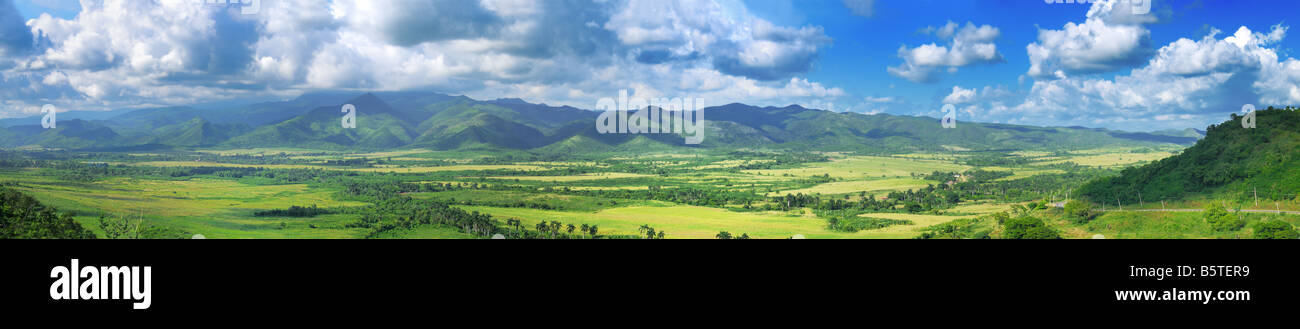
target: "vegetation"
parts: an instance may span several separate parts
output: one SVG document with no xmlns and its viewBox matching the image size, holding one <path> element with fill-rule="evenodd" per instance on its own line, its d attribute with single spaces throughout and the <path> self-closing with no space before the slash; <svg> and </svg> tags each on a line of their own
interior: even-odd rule
<svg viewBox="0 0 1300 329">
<path fill-rule="evenodd" d="M 1246 221 L 1240 214 L 1240 212 L 1234 213 L 1230 213 L 1219 203 L 1210 202 L 1204 211 L 1204 217 L 1207 224 L 1212 228 L 1219 231 L 1228 231 L 1237 230 L 1245 226 Z"/>
<path fill-rule="evenodd" d="M 249 126 L 241 126 L 219 111 L 144 111 L 120 118 L 70 123 L 67 129 L 22 137 L 22 149 L 0 149 L 0 186 L 60 210 L 44 221 L 61 228 L 75 223 L 91 236 L 107 238 L 187 238 L 196 233 L 213 238 L 472 238 L 577 239 L 727 239 L 807 237 L 812 238 L 874 238 L 1017 239 L 1110 237 L 1211 238 L 1287 237 L 1288 231 L 1274 221 L 1294 225 L 1295 217 L 1206 208 L 1213 204 L 1254 205 L 1254 193 L 1275 210 L 1300 210 L 1300 197 L 1287 193 L 1295 174 L 1265 164 L 1292 164 L 1291 134 L 1268 122 L 1288 118 L 1289 110 L 1261 111 L 1260 125 L 1272 130 L 1271 137 L 1222 125 L 1209 139 L 1173 158 L 1200 157 L 1192 160 L 1162 160 L 1143 167 L 1124 169 L 1184 151 L 1179 145 L 1157 143 L 1139 135 L 1114 136 L 1099 130 L 971 124 L 954 131 L 931 130 L 924 119 L 827 113 L 799 108 L 756 108 L 735 104 L 717 108 L 710 120 L 728 128 L 701 146 L 680 146 L 680 136 L 611 136 L 584 134 L 590 113 L 516 102 L 481 102 L 462 97 L 381 93 L 350 100 L 364 104 L 363 119 L 383 127 L 338 131 L 336 109 L 304 99 L 280 119 L 270 120 L 270 108 L 258 109 Z M 1222 170 L 1222 184 L 1177 195 L 1147 189 L 1135 173 L 1150 173 L 1153 180 L 1170 170 L 1204 174 Z M 1159 201 L 1208 212 L 1165 213 L 1151 205 Z M 1238 155 L 1240 169 L 1211 155 L 1218 150 Z M 1259 142 L 1267 153 L 1226 150 Z M 5 221 L 4 235 L 30 234 L 16 226 Z M 131 128 L 143 123 L 168 129 L 159 130 Z M 830 127 L 809 134 L 808 127 Z"/>
<path fill-rule="evenodd" d="M 1047 226 L 1041 219 L 1030 216 L 1021 216 L 1006 220 L 1003 224 L 1004 230 L 1003 237 L 1007 239 L 1060 239 L 1061 237 L 1057 231 Z"/>
<path fill-rule="evenodd" d="M 96 236 L 73 220 L 71 215 L 58 212 L 55 208 L 44 205 L 29 196 L 11 189 L 0 187 L 0 239 L 90 239 Z"/>
<path fill-rule="evenodd" d="M 1076 200 L 1071 200 L 1064 205 L 1064 213 L 1073 221 L 1080 224 L 1089 222 L 1099 214 L 1092 208 L 1092 205 L 1084 201 Z"/>
<path fill-rule="evenodd" d="M 1263 221 L 1257 224 L 1255 230 L 1254 237 L 1258 239 L 1290 239 L 1292 240 L 1300 238 L 1300 233 L 1289 223 L 1279 220 L 1271 220 L 1267 221 Z"/>
<path fill-rule="evenodd" d="M 1294 200 L 1300 190 L 1300 151 L 1300 112 L 1293 109 L 1270 108 L 1256 112 L 1256 128 L 1242 128 L 1242 117 L 1234 114 L 1229 121 L 1208 127 L 1206 138 L 1179 154 L 1144 166 L 1125 169 L 1117 176 L 1096 180 L 1081 187 L 1077 194 L 1095 201 L 1136 204 L 1142 201 L 1177 200 L 1195 196 L 1243 201 L 1256 198 L 1268 201 Z"/>
</svg>

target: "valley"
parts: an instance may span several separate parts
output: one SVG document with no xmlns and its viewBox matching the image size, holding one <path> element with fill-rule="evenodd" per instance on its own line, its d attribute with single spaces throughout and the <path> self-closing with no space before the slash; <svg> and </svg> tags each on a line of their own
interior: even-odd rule
<svg viewBox="0 0 1300 329">
<path fill-rule="evenodd" d="M 529 104 L 516 100 L 477 101 L 457 95 L 364 94 L 346 101 L 359 107 L 358 130 L 337 128 L 336 106 L 310 107 L 311 94 L 285 104 L 264 104 L 233 111 L 246 114 L 277 107 L 302 114 L 252 125 L 225 120 L 236 116 L 225 112 L 141 110 L 101 121 L 84 121 L 9 141 L 0 154 L 0 188 L 22 193 L 69 216 L 99 238 L 130 236 L 150 238 L 330 238 L 560 238 L 571 239 L 682 238 L 828 239 L 995 238 L 1250 238 L 1262 222 L 1297 223 L 1300 199 L 1272 188 L 1261 205 L 1247 204 L 1235 193 L 1230 206 L 1223 194 L 1172 195 L 1153 190 L 1114 199 L 1096 186 L 1181 156 L 1197 138 L 1149 135 L 1080 128 L 1050 128 L 971 123 L 954 130 L 935 130 L 931 118 L 849 114 L 797 108 L 757 108 L 735 104 L 709 109 L 708 139 L 701 146 L 683 145 L 682 139 L 590 133 L 594 112 Z M 1151 211 L 1162 209 L 1202 209 L 1216 201 L 1233 210 L 1241 223 L 1227 231 L 1211 227 L 1200 213 Z M 1080 220 L 1066 200 L 1088 199 L 1088 218 Z M 96 137 L 72 130 L 95 126 Z M 32 128 L 4 127 L 12 135 Z"/>
</svg>

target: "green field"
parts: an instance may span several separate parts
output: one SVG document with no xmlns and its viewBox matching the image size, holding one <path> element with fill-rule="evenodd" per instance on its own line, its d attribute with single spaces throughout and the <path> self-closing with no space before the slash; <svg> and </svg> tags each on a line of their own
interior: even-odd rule
<svg viewBox="0 0 1300 329">
<path fill-rule="evenodd" d="M 1090 178 L 1111 175 L 1126 165 L 1148 162 L 1172 154 L 1173 150 L 1146 151 L 1116 148 L 1065 152 L 1019 152 L 996 155 L 964 150 L 884 156 L 843 153 L 755 154 L 744 156 L 722 152 L 662 153 L 573 157 L 569 159 L 531 159 L 499 160 L 490 152 L 439 152 L 417 149 L 384 152 L 350 153 L 304 149 L 249 149 L 81 155 L 68 155 L 67 161 L 22 161 L 0 168 L 0 183 L 74 215 L 76 221 L 102 236 L 99 218 L 136 218 L 175 237 L 200 233 L 208 238 L 486 238 L 466 231 L 468 226 L 407 222 L 415 218 L 393 208 L 393 201 L 414 200 L 490 216 L 496 228 L 521 234 L 542 229 L 538 223 L 598 227 L 601 237 L 635 237 L 647 226 L 664 233 L 666 238 L 709 239 L 724 231 L 753 238 L 913 238 L 948 224 L 973 220 L 995 237 L 1002 233 L 986 216 L 1012 211 L 1012 206 L 1063 198 L 1062 186 L 1077 185 Z M 1107 213 L 1086 225 L 1069 222 L 1045 209 L 1038 212 L 1066 238 L 1089 238 L 1097 234 L 1118 238 L 1246 238 L 1252 231 L 1217 232 L 1206 228 L 1193 213 Z M 882 227 L 852 230 L 832 228 L 831 219 L 846 217 L 897 221 Z M 328 212 L 303 216 L 257 215 L 312 205 Z M 954 180 L 953 175 L 978 169 L 996 174 L 984 182 L 973 175 Z M 993 158 L 1017 161 L 982 164 L 973 161 Z M 428 206 L 398 205 L 418 214 Z M 1281 200 L 1277 207 L 1293 209 L 1295 201 Z M 1203 204 L 1187 200 L 1178 206 L 1199 207 Z M 6 155 L 11 159 L 36 156 L 27 153 Z M 585 232 L 565 236 L 590 238 Z M 872 201 L 858 196 L 875 195 Z"/>
</svg>

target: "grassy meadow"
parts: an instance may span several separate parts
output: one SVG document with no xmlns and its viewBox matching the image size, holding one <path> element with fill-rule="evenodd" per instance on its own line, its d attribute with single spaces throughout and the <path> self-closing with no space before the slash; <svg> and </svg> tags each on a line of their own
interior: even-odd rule
<svg viewBox="0 0 1300 329">
<path fill-rule="evenodd" d="M 502 156 L 490 151 L 437 152 L 420 149 L 357 153 L 301 149 L 245 149 L 131 153 L 76 153 L 8 152 L 0 170 L 0 183 L 74 215 L 77 222 L 103 236 L 99 218 L 128 218 L 167 231 L 170 238 L 201 234 L 208 238 L 411 238 L 415 239 L 486 238 L 461 226 L 416 222 L 391 210 L 396 199 L 445 205 L 472 215 L 487 215 L 499 226 L 514 227 L 516 233 L 548 225 L 598 228 L 599 236 L 640 236 L 648 226 L 670 238 L 710 239 L 724 232 L 756 238 L 907 239 L 946 227 L 983 228 L 996 236 L 1001 230 L 986 218 L 1028 204 L 1062 200 L 1066 187 L 1177 153 L 1177 149 L 1113 149 L 988 154 L 966 150 L 888 155 L 822 153 L 690 151 L 553 157 Z M 1209 229 L 1196 213 L 1109 212 L 1086 224 L 1071 223 L 1042 206 L 1045 222 L 1069 238 L 1089 238 L 1099 233 L 1109 238 L 1249 238 L 1251 228 L 1228 233 Z M 1294 224 L 1297 216 L 1251 214 L 1254 222 L 1271 215 Z M 294 213 L 295 207 L 321 210 L 313 213 Z M 427 208 L 405 205 L 416 214 Z M 570 236 L 588 238 L 590 234 L 569 232 Z M 1200 208 L 1192 201 L 1184 206 Z"/>
</svg>

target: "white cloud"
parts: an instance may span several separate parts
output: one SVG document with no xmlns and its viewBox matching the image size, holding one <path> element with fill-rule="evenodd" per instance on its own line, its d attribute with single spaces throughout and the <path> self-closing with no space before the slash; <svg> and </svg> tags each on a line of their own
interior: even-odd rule
<svg viewBox="0 0 1300 329">
<path fill-rule="evenodd" d="M 966 89 L 959 86 L 954 86 L 952 92 L 943 99 L 944 104 L 952 104 L 956 105 L 969 103 L 975 100 L 976 96 L 976 91 L 973 89 Z"/>
<path fill-rule="evenodd" d="M 446 1 L 264 0 L 257 15 L 240 15 L 238 7 L 209 6 L 193 1 L 85 0 L 81 12 L 70 20 L 44 15 L 23 24 L 45 44 L 39 51 L 16 57 L 2 45 L 0 61 L 0 96 L 10 101 L 0 104 L 0 118 L 49 102 L 65 108 L 90 109 L 180 104 L 249 97 L 283 97 L 313 89 L 397 90 L 430 89 L 479 97 L 522 97 L 531 101 L 591 108 L 595 100 L 628 88 L 645 95 L 701 96 L 721 102 L 744 101 L 760 105 L 829 104 L 846 92 L 800 77 L 813 67 L 820 51 L 831 42 L 819 26 L 779 26 L 750 14 L 740 1 L 725 0 L 539 2 L 518 0 Z M 0 30 L 11 24 L 0 16 Z"/>
<path fill-rule="evenodd" d="M 944 70 L 953 74 L 958 68 L 978 64 L 989 64 L 1002 62 L 1003 58 L 993 41 L 1000 36 L 1000 30 L 989 25 L 978 26 L 968 21 L 964 27 L 950 21 L 944 27 L 928 27 L 922 32 L 934 34 L 938 38 L 948 42 L 943 46 L 932 43 L 910 48 L 903 46 L 898 50 L 898 56 L 905 61 L 898 66 L 886 68 L 888 72 L 894 76 L 918 83 L 929 83 L 938 81 L 940 72 Z"/>
<path fill-rule="evenodd" d="M 1140 65 L 1150 54 L 1150 33 L 1142 24 L 1154 22 L 1154 16 L 1134 14 L 1131 6 L 1131 1 L 1106 0 L 1093 3 L 1084 23 L 1069 22 L 1060 30 L 1039 29 L 1038 41 L 1027 46 L 1031 65 L 1026 75 L 1038 79 L 1059 79 L 1070 75 L 1108 72 Z"/>
<path fill-rule="evenodd" d="M 1185 128 L 1189 121 L 1201 126 L 1223 121 L 1228 113 L 1236 112 L 1246 103 L 1283 106 L 1300 103 L 1300 95 L 1295 86 L 1300 83 L 1300 61 L 1293 59 L 1279 61 L 1277 50 L 1270 47 L 1285 37 L 1286 28 L 1277 24 L 1266 34 L 1254 32 L 1243 26 L 1234 35 L 1220 39 L 1217 29 L 1198 41 L 1179 39 L 1159 49 L 1146 65 L 1111 79 L 1075 77 L 1035 81 L 1024 103 L 996 114 L 1032 123 L 1124 127 L 1136 130 L 1149 130 L 1153 128 Z"/>
</svg>

